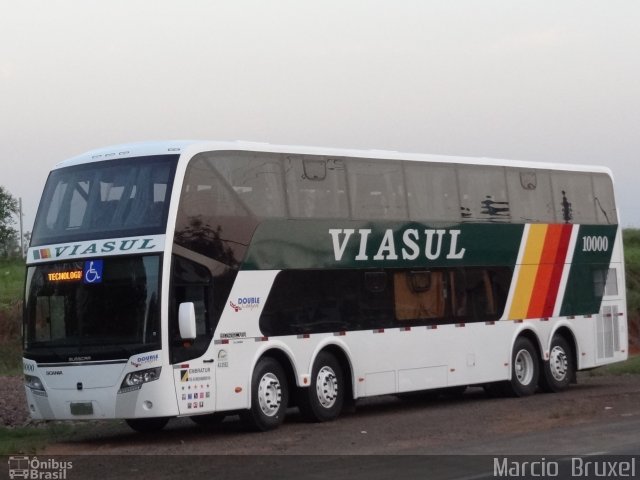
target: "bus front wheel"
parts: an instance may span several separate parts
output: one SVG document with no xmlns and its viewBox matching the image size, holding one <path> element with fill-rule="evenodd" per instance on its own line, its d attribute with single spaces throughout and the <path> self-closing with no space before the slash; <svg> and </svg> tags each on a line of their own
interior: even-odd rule
<svg viewBox="0 0 640 480">
<path fill-rule="evenodd" d="M 251 388 L 251 408 L 240 415 L 249 428 L 259 431 L 266 431 L 274 429 L 281 425 L 284 420 L 289 397 L 288 386 L 285 371 L 276 359 L 269 357 L 264 357 L 258 361 L 253 374 Z"/>
<path fill-rule="evenodd" d="M 316 359 L 312 370 L 310 387 L 299 389 L 300 397 L 298 403 L 299 408 L 305 420 L 316 422 L 323 422 L 333 420 L 339 416 L 343 408 L 345 391 L 343 370 L 341 365 L 333 354 L 326 352 L 321 352 Z"/>
<path fill-rule="evenodd" d="M 505 385 L 508 394 L 512 396 L 520 397 L 534 394 L 538 384 L 539 374 L 539 360 L 537 352 L 532 342 L 528 339 L 524 337 L 519 337 L 516 341 L 513 349 L 511 366 L 512 370 L 511 380 Z"/>
</svg>

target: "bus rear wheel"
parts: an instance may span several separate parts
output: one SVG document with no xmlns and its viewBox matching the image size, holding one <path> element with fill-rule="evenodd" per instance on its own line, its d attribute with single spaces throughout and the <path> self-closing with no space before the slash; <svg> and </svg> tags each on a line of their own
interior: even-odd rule
<svg viewBox="0 0 640 480">
<path fill-rule="evenodd" d="M 138 432 L 143 433 L 154 433 L 159 431 L 163 429 L 169 421 L 169 417 L 157 417 L 153 418 L 149 418 L 127 419 L 125 420 L 129 427 Z"/>
<path fill-rule="evenodd" d="M 538 384 L 539 374 L 539 360 L 537 352 L 532 342 L 528 339 L 524 337 L 519 337 L 516 341 L 513 349 L 511 366 L 512 370 L 511 380 L 505 384 L 507 394 L 516 397 L 528 396 L 534 394 Z"/>
<path fill-rule="evenodd" d="M 549 361 L 543 363 L 543 374 L 540 378 L 540 386 L 543 391 L 550 392 L 558 392 L 568 388 L 575 375 L 575 364 L 572 350 L 565 338 L 559 335 L 555 335 L 552 339 L 549 354 Z"/>
<path fill-rule="evenodd" d="M 320 352 L 314 364 L 311 376 L 311 384 L 309 388 L 300 388 L 299 393 L 298 405 L 303 417 L 308 421 L 317 422 L 323 422 L 333 420 L 339 416 L 343 408 L 345 391 L 343 370 L 341 365 L 333 354 L 326 352 Z"/>
<path fill-rule="evenodd" d="M 258 361 L 254 370 L 251 387 L 251 408 L 241 414 L 242 419 L 250 429 L 260 431 L 268 431 L 276 428 L 283 423 L 288 405 L 289 394 L 286 376 L 284 370 L 276 359 L 269 357 L 264 357 Z"/>
</svg>

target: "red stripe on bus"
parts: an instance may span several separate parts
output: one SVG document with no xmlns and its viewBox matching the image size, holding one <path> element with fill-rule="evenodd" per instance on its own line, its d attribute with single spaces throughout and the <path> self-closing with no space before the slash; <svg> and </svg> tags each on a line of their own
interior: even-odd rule
<svg viewBox="0 0 640 480">
<path fill-rule="evenodd" d="M 536 318 L 541 317 L 548 308 L 547 303 L 548 303 L 549 291 L 551 288 L 551 279 L 553 275 L 558 249 L 560 245 L 563 225 L 552 224 L 547 226 L 544 243 L 533 289 L 527 313 L 527 318 Z"/>
<path fill-rule="evenodd" d="M 549 289 L 547 293 L 547 298 L 545 303 L 546 307 L 541 316 L 549 317 L 553 316 L 555 305 L 566 260 L 573 227 L 572 225 L 562 225 L 560 240 L 558 247 L 552 275 L 550 281 Z"/>
</svg>

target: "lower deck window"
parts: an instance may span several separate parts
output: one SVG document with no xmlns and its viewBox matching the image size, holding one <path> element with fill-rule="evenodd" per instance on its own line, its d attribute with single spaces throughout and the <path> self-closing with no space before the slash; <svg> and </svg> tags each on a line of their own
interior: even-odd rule
<svg viewBox="0 0 640 480">
<path fill-rule="evenodd" d="M 281 272 L 276 279 L 260 319 L 260 326 L 263 334 L 269 336 L 399 327 L 410 325 L 425 325 L 498 320 L 504 309 L 512 274 L 511 269 L 494 267 L 474 267 L 427 270 L 293 270 Z"/>
</svg>

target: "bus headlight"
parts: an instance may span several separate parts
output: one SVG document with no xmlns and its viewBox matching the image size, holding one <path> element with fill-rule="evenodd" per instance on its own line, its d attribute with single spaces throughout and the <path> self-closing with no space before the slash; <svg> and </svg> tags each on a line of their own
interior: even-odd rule
<svg viewBox="0 0 640 480">
<path fill-rule="evenodd" d="M 44 386 L 39 377 L 29 375 L 25 375 L 25 384 L 32 392 L 34 394 L 42 396 L 47 396 Z"/>
<path fill-rule="evenodd" d="M 125 377 L 120 387 L 119 393 L 123 393 L 140 389 L 144 383 L 147 383 L 158 379 L 161 371 L 161 367 L 157 367 L 155 368 L 147 369 L 128 373 Z"/>
</svg>

